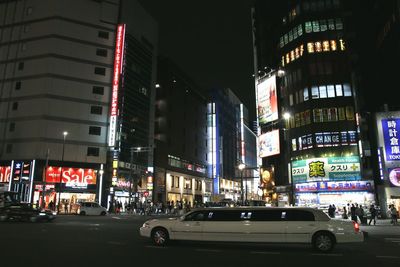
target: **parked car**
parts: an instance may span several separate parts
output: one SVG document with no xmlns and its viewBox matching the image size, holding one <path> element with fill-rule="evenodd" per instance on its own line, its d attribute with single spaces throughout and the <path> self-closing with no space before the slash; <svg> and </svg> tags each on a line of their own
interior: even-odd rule
<svg viewBox="0 0 400 267">
<path fill-rule="evenodd" d="M 33 208 L 31 204 L 21 203 L 14 203 L 12 204 L 0 209 L 0 221 L 26 221 L 35 222 L 46 221 L 48 222 L 54 220 L 56 217 L 51 210 L 42 210 Z"/>
<path fill-rule="evenodd" d="M 81 204 L 80 202 L 77 212 L 80 215 L 101 215 L 103 216 L 107 214 L 107 210 L 106 208 L 99 205 L 98 203 L 94 202 L 82 202 Z"/>
<path fill-rule="evenodd" d="M 364 238 L 363 232 L 359 231 L 359 225 L 351 221 L 330 219 L 323 211 L 317 209 L 292 207 L 285 208 L 255 207 L 242 207 L 240 208 L 203 208 L 192 211 L 178 218 L 160 218 L 146 221 L 140 229 L 141 236 L 151 238 L 154 244 L 160 246 L 166 245 L 169 240 L 223 241 L 228 242 L 256 242 L 279 243 L 300 243 L 311 244 L 316 249 L 322 252 L 327 252 L 333 249 L 335 244 L 355 242 L 363 242 Z"/>
</svg>

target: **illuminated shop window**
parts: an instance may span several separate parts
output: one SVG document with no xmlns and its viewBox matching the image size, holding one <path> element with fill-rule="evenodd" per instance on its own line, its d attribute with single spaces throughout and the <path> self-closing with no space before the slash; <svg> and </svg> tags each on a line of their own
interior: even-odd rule
<svg viewBox="0 0 400 267">
<path fill-rule="evenodd" d="M 344 120 L 346 119 L 345 112 L 345 108 L 343 107 L 339 107 L 338 110 L 338 116 L 339 120 Z"/>
<path fill-rule="evenodd" d="M 317 41 L 319 42 L 315 42 L 314 47 L 315 45 L 315 51 L 318 52 L 322 52 L 322 46 L 321 42 Z"/>
<path fill-rule="evenodd" d="M 308 53 L 314 53 L 314 43 L 307 43 L 307 49 Z"/>
<path fill-rule="evenodd" d="M 346 83 L 344 84 L 343 85 L 343 89 L 344 95 L 345 97 L 349 96 L 353 96 L 352 95 L 350 84 Z"/>
<path fill-rule="evenodd" d="M 330 48 L 329 41 L 323 41 L 322 45 L 323 49 L 324 52 L 329 51 L 330 51 Z"/>
<path fill-rule="evenodd" d="M 343 96 L 342 85 L 341 84 L 337 84 L 336 86 L 335 84 L 336 92 L 336 96 Z"/>
<path fill-rule="evenodd" d="M 332 51 L 336 51 L 337 49 L 337 45 L 335 40 L 331 40 L 330 43 L 331 49 Z"/>
<path fill-rule="evenodd" d="M 340 49 L 340 50 L 344 51 L 345 49 L 345 41 L 344 43 L 343 39 L 339 39 Z"/>
<path fill-rule="evenodd" d="M 300 45 L 300 56 L 302 56 L 304 51 L 304 45 L 302 45 L 304 44 Z"/>
<path fill-rule="evenodd" d="M 297 47 L 295 50 L 295 57 L 296 59 L 300 57 L 300 49 Z"/>
<path fill-rule="evenodd" d="M 337 113 L 337 108 L 329 108 L 328 111 L 328 121 L 336 121 L 338 120 Z"/>
<path fill-rule="evenodd" d="M 290 57 L 291 61 L 294 61 L 295 59 L 295 54 L 293 50 L 291 51 L 290 52 Z"/>
<path fill-rule="evenodd" d="M 304 101 L 308 101 L 309 99 L 309 93 L 308 88 L 304 88 L 303 91 L 303 97 Z"/>
<path fill-rule="evenodd" d="M 286 63 L 287 65 L 290 61 L 290 56 L 288 52 L 286 55 Z"/>
</svg>

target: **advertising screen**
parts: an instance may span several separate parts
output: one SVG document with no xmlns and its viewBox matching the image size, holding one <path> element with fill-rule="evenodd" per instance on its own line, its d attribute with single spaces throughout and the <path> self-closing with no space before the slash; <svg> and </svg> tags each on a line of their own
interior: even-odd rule
<svg viewBox="0 0 400 267">
<path fill-rule="evenodd" d="M 391 185 L 395 187 L 400 187 L 400 168 L 395 168 L 393 169 L 389 169 L 389 180 Z"/>
<path fill-rule="evenodd" d="M 400 119 L 398 118 L 393 118 L 389 119 L 383 119 L 381 120 L 384 143 L 384 147 L 386 156 L 386 161 L 399 161 L 400 159 L 400 146 L 399 142 L 400 130 Z"/>
<path fill-rule="evenodd" d="M 257 86 L 257 107 L 259 123 L 263 124 L 274 121 L 278 119 L 278 112 L 276 82 L 276 77 L 277 76 L 273 75 L 268 78 L 261 81 Z"/>
<path fill-rule="evenodd" d="M 259 157 L 266 157 L 278 154 L 280 153 L 279 131 L 280 130 L 273 130 L 273 131 L 265 133 L 259 136 Z"/>
<path fill-rule="evenodd" d="M 60 177 L 62 183 L 73 185 L 74 184 L 81 185 L 96 184 L 96 178 L 97 172 L 92 169 L 74 168 L 69 168 L 65 167 L 65 168 L 49 166 L 46 171 L 46 183 L 60 183 Z M 60 175 L 62 171 L 62 176 Z"/>
<path fill-rule="evenodd" d="M 344 181 L 357 180 L 361 180 L 360 166 L 360 162 L 359 157 L 355 156 L 348 157 L 340 157 L 318 158 L 314 158 L 302 160 L 294 161 L 292 163 L 292 175 L 294 183 L 299 183 L 317 181 L 336 181 L 340 180 Z"/>
<path fill-rule="evenodd" d="M 304 183 L 296 184 L 295 188 L 296 192 L 320 192 L 343 191 L 373 191 L 374 187 L 373 181 L 337 181 L 335 182 L 318 182 Z"/>
</svg>

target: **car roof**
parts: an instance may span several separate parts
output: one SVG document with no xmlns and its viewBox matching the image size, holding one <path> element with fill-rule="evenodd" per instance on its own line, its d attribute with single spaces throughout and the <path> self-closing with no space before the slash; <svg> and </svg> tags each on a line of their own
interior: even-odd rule
<svg viewBox="0 0 400 267">
<path fill-rule="evenodd" d="M 313 211 L 317 210 L 315 208 L 307 207 L 273 207 L 255 206 L 247 206 L 243 207 L 210 207 L 198 208 L 194 210 L 278 210 L 276 209 L 283 210 L 302 210 Z"/>
</svg>

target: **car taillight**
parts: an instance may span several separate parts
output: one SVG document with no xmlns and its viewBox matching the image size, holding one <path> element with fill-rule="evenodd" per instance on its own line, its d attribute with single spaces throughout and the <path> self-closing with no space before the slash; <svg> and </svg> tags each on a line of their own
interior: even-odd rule
<svg viewBox="0 0 400 267">
<path fill-rule="evenodd" d="M 359 230 L 359 224 L 357 222 L 353 221 L 354 228 L 355 232 L 359 232 L 360 228 Z"/>
</svg>

